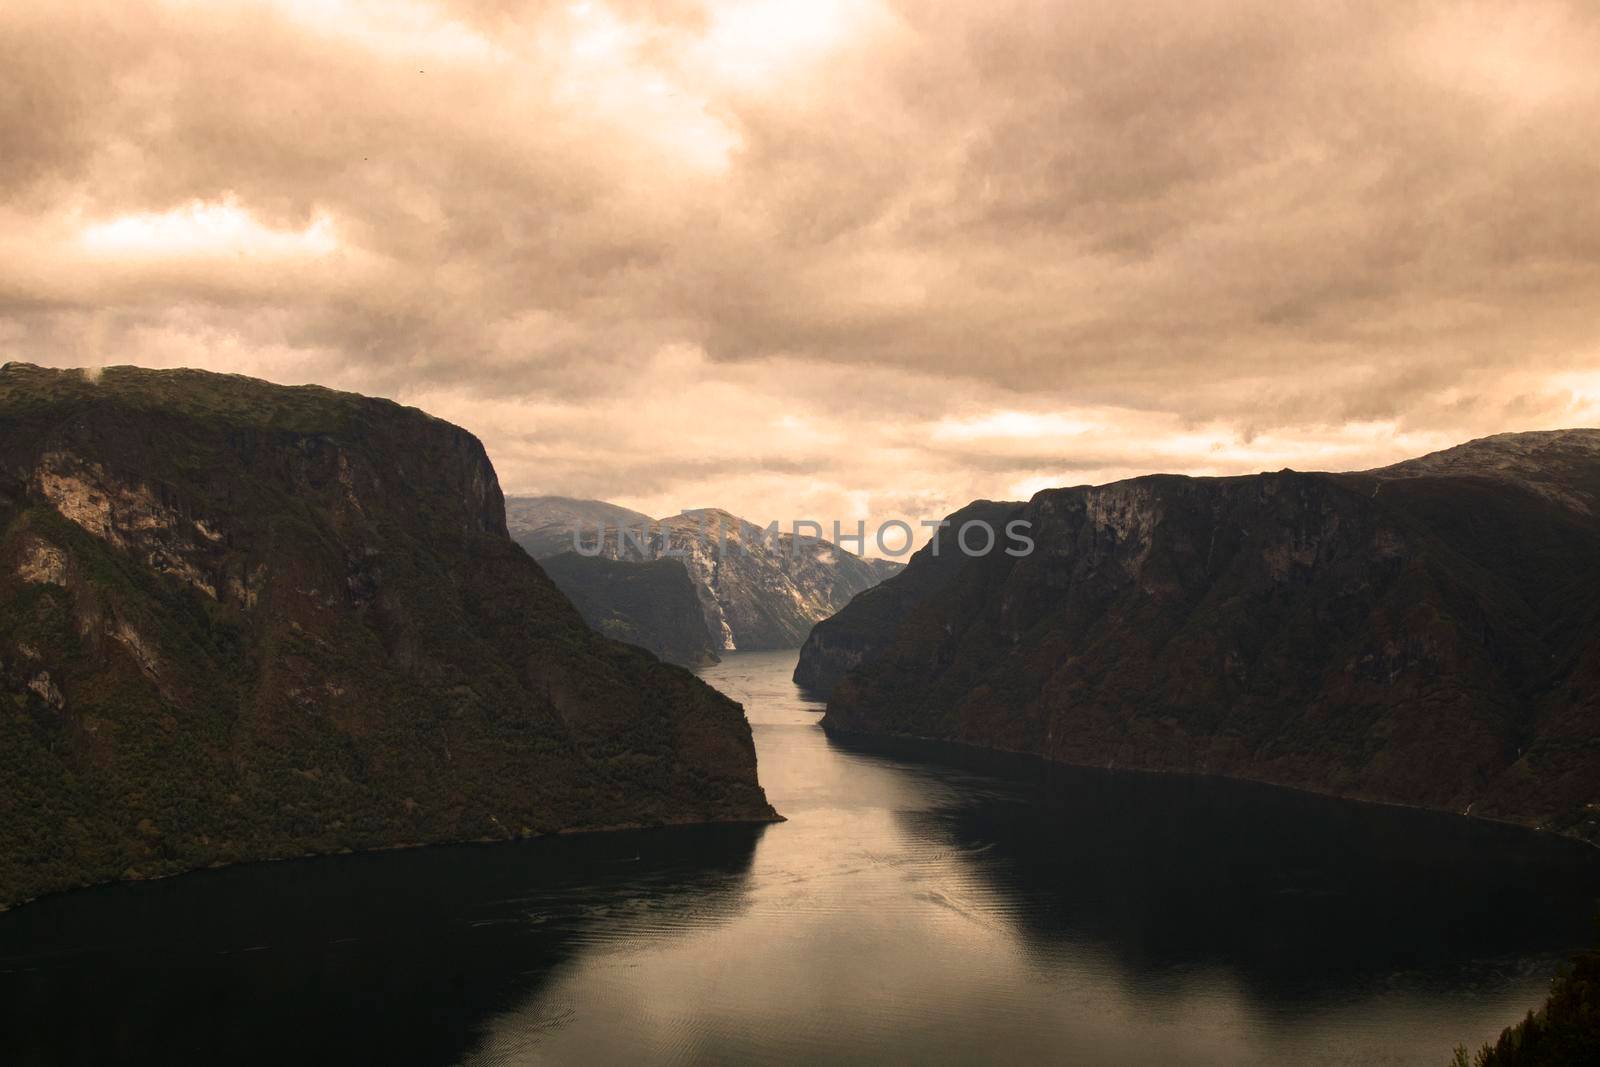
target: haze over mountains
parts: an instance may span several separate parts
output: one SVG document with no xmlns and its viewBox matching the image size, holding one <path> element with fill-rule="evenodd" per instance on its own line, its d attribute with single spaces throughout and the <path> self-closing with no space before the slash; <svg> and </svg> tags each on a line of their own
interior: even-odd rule
<svg viewBox="0 0 1600 1067">
<path fill-rule="evenodd" d="M 586 536 L 586 543 L 593 543 L 597 527 L 613 528 L 625 525 L 634 529 L 653 521 L 649 515 L 603 501 L 549 495 L 537 496 L 513 496 L 506 497 L 508 533 L 537 560 L 575 550 L 574 530 L 582 530 Z"/>
<path fill-rule="evenodd" d="M 739 706 L 679 668 L 593 632 L 532 559 L 509 539 L 498 480 L 479 441 L 465 430 L 393 403 L 314 387 L 287 388 L 236 376 L 112 367 L 95 377 L 10 362 L 0 369 L 0 674 L 9 702 L 0 720 L 0 905 L 59 888 L 118 878 L 143 878 L 229 861 L 452 840 L 502 839 L 561 830 L 774 818 L 757 781 L 751 733 Z"/>
<path fill-rule="evenodd" d="M 597 629 L 633 640 L 676 662 L 697 663 L 721 651 L 791 648 L 801 645 L 812 625 L 842 609 L 853 596 L 903 568 L 898 562 L 864 558 L 829 542 L 783 532 L 771 540 L 762 535 L 763 527 L 716 508 L 692 509 L 658 521 L 609 503 L 558 497 L 512 497 L 507 504 L 512 537 L 532 555 L 546 562 L 551 575 Z M 669 575 L 673 567 L 685 572 L 697 594 L 702 626 L 685 621 L 682 599 Z M 608 563 L 651 566 L 659 577 L 647 583 L 642 577 L 626 595 L 616 583 L 627 574 Z M 698 655 L 687 647 L 703 630 L 706 644 Z M 580 533 L 585 555 L 573 552 L 575 527 Z"/>
<path fill-rule="evenodd" d="M 816 627 L 801 653 L 796 680 L 832 690 L 823 726 L 839 733 L 912 736 L 1025 752 L 1072 764 L 1229 775 L 1341 795 L 1462 811 L 1600 837 L 1600 429 L 1497 435 L 1379 470 L 1342 474 L 1286 471 L 1227 479 L 1152 475 L 1106 485 L 1045 490 L 1025 503 L 977 502 L 951 519 L 1029 520 L 1038 547 L 1022 559 L 996 553 L 976 559 L 925 546 L 905 570 Z"/>
</svg>

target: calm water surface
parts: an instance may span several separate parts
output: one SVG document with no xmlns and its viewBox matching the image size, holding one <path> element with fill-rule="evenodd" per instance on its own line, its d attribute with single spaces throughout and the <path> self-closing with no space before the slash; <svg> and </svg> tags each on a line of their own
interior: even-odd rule
<svg viewBox="0 0 1600 1067">
<path fill-rule="evenodd" d="M 744 704 L 755 731 L 762 780 L 787 824 L 610 834 L 255 865 L 59 896 L 0 916 L 0 1061 L 12 1064 L 86 1062 L 463 1063 L 926 1062 L 1133 1064 L 1444 1064 L 1454 1043 L 1482 1041 L 1541 1001 L 1555 963 L 1587 941 L 1600 884 L 1600 852 L 1521 831 L 1428 813 L 1342 803 L 1244 784 L 1104 772 L 900 758 L 827 740 L 816 724 L 820 709 L 789 682 L 794 652 L 734 654 L 702 676 Z"/>
</svg>

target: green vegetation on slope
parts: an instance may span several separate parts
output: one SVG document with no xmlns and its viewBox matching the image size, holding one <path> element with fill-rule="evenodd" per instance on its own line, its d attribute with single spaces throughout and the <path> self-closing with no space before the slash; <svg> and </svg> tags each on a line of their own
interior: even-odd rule
<svg viewBox="0 0 1600 1067">
<path fill-rule="evenodd" d="M 507 537 L 501 493 L 482 446 L 463 429 L 389 402 L 314 388 L 286 388 L 234 376 L 108 368 L 100 378 L 9 363 L 0 373 L 0 811 L 0 905 L 105 879 L 150 877 L 235 860 L 612 826 L 772 817 L 755 779 L 754 747 L 739 707 L 679 668 L 593 633 L 536 564 Z"/>
<path fill-rule="evenodd" d="M 1457 1047 L 1450 1067 L 1571 1067 L 1600 1064 L 1600 949 L 1592 949 L 1574 959 L 1571 965 L 1553 980 L 1551 993 L 1544 1007 L 1503 1031 L 1496 1043 L 1484 1045 L 1471 1057 L 1465 1047 Z"/>
</svg>

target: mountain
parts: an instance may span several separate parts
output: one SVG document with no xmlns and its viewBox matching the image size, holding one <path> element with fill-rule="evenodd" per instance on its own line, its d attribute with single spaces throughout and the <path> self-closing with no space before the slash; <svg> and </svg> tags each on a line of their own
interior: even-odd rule
<svg viewBox="0 0 1600 1067">
<path fill-rule="evenodd" d="M 958 550 L 951 550 L 952 539 L 965 522 L 982 521 L 998 532 L 1021 506 L 1019 502 L 996 502 L 979 500 L 948 516 L 949 534 L 939 531 L 929 545 L 914 555 L 908 566 L 892 581 L 887 580 L 858 594 L 843 611 L 817 622 L 806 637 L 793 677 L 796 683 L 820 693 L 827 693 L 852 668 L 873 657 L 893 635 L 898 624 L 917 604 L 945 587 L 958 574 L 967 558 Z M 945 549 L 935 553 L 935 544 Z"/>
<path fill-rule="evenodd" d="M 609 637 L 644 647 L 665 661 L 692 667 L 718 662 L 716 648 L 707 629 L 696 587 L 679 559 L 660 559 L 637 563 L 582 556 L 570 551 L 543 559 L 541 566 L 593 629 Z"/>
<path fill-rule="evenodd" d="M 541 496 L 507 496 L 506 501 L 507 526 L 510 536 L 537 560 L 574 550 L 574 529 L 581 531 L 592 544 L 598 528 L 625 525 L 633 528 L 652 521 L 649 516 L 605 501 L 545 495 Z"/>
<path fill-rule="evenodd" d="M 897 562 L 862 557 L 826 541 L 781 533 L 773 538 L 763 537 L 762 528 L 720 509 L 693 509 L 658 521 L 632 517 L 625 523 L 606 522 L 597 508 L 615 507 L 598 501 L 582 501 L 582 547 L 602 558 L 632 563 L 662 560 L 685 568 L 699 595 L 704 623 L 716 650 L 793 648 L 799 645 L 815 623 L 837 612 L 856 595 L 904 568 Z M 572 547 L 572 515 L 579 511 L 561 498 L 563 505 L 543 514 L 531 508 L 523 514 L 530 528 L 547 531 L 539 537 L 525 536 L 519 541 L 541 560 Z M 682 636 L 659 632 L 646 620 L 629 616 L 623 624 L 642 636 L 652 636 L 650 646 L 684 643 Z M 628 608 L 608 603 L 608 610 L 627 616 Z M 603 534 L 595 522 L 604 521 Z M 546 522 L 545 514 L 559 516 Z M 559 537 L 548 531 L 562 529 Z"/>
<path fill-rule="evenodd" d="M 878 583 L 885 574 L 900 569 L 899 564 L 864 559 L 827 541 L 781 533 L 769 540 L 758 526 L 721 509 L 692 509 L 660 521 L 644 545 L 609 530 L 601 553 L 609 558 L 638 561 L 674 552 L 697 585 L 707 626 L 723 650 L 797 648 L 815 622 L 838 611 L 856 594 Z"/>
<path fill-rule="evenodd" d="M 600 531 L 624 526 L 637 530 L 654 522 L 649 516 L 605 501 L 554 496 L 507 497 L 507 525 L 512 538 L 537 560 L 594 629 L 611 637 L 644 647 L 669 662 L 695 667 L 717 662 L 721 641 L 712 639 L 700 607 L 699 592 L 681 561 L 674 559 L 653 559 L 636 569 L 630 564 L 575 552 L 575 532 L 586 545 L 595 543 Z"/>
<path fill-rule="evenodd" d="M 1230 478 L 1160 476 L 1041 492 L 1024 504 L 973 504 L 997 521 L 1027 520 L 1037 547 L 1029 555 L 964 557 L 943 536 L 914 556 L 907 570 L 818 627 L 802 652 L 797 678 L 832 689 L 823 725 L 836 733 L 908 735 L 1025 752 L 1068 763 L 1228 775 L 1352 797 L 1475 813 L 1600 838 L 1600 430 L 1569 430 L 1493 437 L 1380 470 L 1343 474 L 1281 472 Z"/>
<path fill-rule="evenodd" d="M 533 560 L 508 538 L 502 494 L 482 445 L 465 430 L 385 400 L 198 372 L 109 368 L 97 376 L 11 363 L 0 369 L 0 680 L 8 698 L 0 724 L 0 905 L 65 887 L 267 857 L 647 824 L 774 819 L 758 782 L 752 738 L 740 708 L 683 670 L 593 632 Z"/>
</svg>

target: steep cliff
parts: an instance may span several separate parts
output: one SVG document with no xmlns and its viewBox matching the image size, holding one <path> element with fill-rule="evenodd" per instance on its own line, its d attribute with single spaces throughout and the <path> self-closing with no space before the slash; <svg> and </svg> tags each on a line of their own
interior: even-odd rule
<svg viewBox="0 0 1600 1067">
<path fill-rule="evenodd" d="M 660 521 L 660 532 L 645 552 L 626 538 L 609 542 L 607 553 L 626 559 L 646 558 L 669 548 L 677 553 L 701 592 L 702 608 L 714 638 L 720 633 L 723 648 L 748 650 L 798 647 L 814 623 L 838 611 L 856 594 L 880 582 L 885 574 L 901 569 L 888 561 L 867 560 L 827 541 L 782 533 L 770 539 L 763 536 L 760 527 L 720 509 L 694 509 Z"/>
<path fill-rule="evenodd" d="M 607 636 L 644 647 L 664 660 L 692 668 L 718 662 L 717 647 L 707 630 L 697 590 L 682 563 L 674 558 L 632 563 L 568 552 L 542 559 L 541 566 L 593 629 Z"/>
<path fill-rule="evenodd" d="M 976 501 L 952 514 L 924 547 L 914 554 L 908 566 L 898 575 L 858 594 L 843 611 L 815 623 L 804 642 L 793 677 L 796 683 L 821 693 L 829 692 L 850 669 L 873 656 L 891 639 L 898 624 L 913 608 L 954 581 L 967 558 L 955 542 L 963 523 L 984 522 L 999 535 L 1023 505 L 1019 502 Z"/>
<path fill-rule="evenodd" d="M 459 428 L 387 401 L 198 372 L 110 368 L 97 377 L 10 363 L 0 370 L 0 683 L 9 697 L 0 719 L 0 904 L 58 888 L 247 859 L 587 828 L 773 817 L 756 779 L 754 744 L 739 708 L 681 669 L 593 633 L 540 569 L 508 536 L 497 478 L 478 440 Z"/>
<path fill-rule="evenodd" d="M 800 666 L 823 681 L 847 662 L 833 650 L 847 638 L 864 643 L 857 665 L 836 681 L 823 724 L 833 731 L 915 735 L 1027 752 L 1077 764 L 1225 774 L 1338 794 L 1490 815 L 1600 838 L 1600 430 L 1577 430 L 1494 437 L 1384 470 L 1340 475 L 1290 472 L 1214 480 L 1158 475 L 1109 485 L 1044 491 L 1010 514 L 1030 521 L 1037 549 L 1021 559 L 996 552 L 937 575 L 927 555 L 829 622 Z M 868 608 L 881 598 L 891 610 L 869 619 Z"/>
<path fill-rule="evenodd" d="M 658 521 L 596 524 L 604 514 L 590 507 L 581 516 L 582 547 L 599 552 L 597 557 L 632 563 L 668 559 L 684 567 L 698 591 L 705 625 L 717 650 L 794 648 L 802 643 L 813 624 L 837 612 L 856 595 L 904 568 L 897 562 L 862 557 L 824 540 L 804 537 L 797 541 L 792 532 L 765 538 L 762 528 L 720 509 L 695 509 Z M 521 540 L 538 559 L 573 548 L 570 516 L 575 510 L 564 503 L 549 513 L 559 517 L 550 523 L 530 508 L 527 521 L 542 533 Z M 657 634 L 656 641 L 681 640 L 675 635 Z M 629 619 L 644 634 L 650 628 L 636 619 Z M 615 507 L 597 500 L 582 504 Z"/>
</svg>

